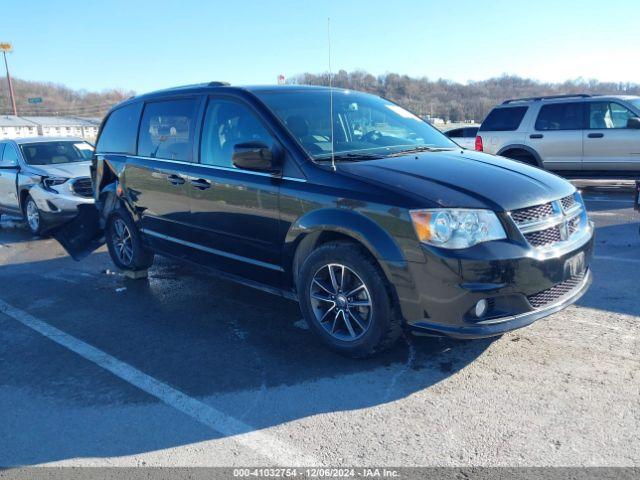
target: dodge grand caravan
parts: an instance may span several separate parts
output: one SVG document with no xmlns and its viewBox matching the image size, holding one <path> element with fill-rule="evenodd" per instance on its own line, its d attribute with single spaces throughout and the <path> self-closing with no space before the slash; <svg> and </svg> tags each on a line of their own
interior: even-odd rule
<svg viewBox="0 0 640 480">
<path fill-rule="evenodd" d="M 150 267 L 156 253 L 208 266 L 228 278 L 299 301 L 304 316 L 312 331 L 329 346 L 349 356 L 369 356 L 393 344 L 404 326 L 428 334 L 467 338 L 495 336 L 528 325 L 575 302 L 592 282 L 589 267 L 593 249 L 593 228 L 580 195 L 571 184 L 552 174 L 518 162 L 462 149 L 409 111 L 376 96 L 344 90 L 302 86 L 236 87 L 215 83 L 177 88 L 131 98 L 112 109 L 101 127 L 93 167 L 93 183 L 97 209 L 84 211 L 77 220 L 56 235 L 76 258 L 89 241 L 94 248 L 103 234 L 114 263 L 121 269 L 138 270 Z M 91 221 L 98 232 L 94 238 Z"/>
</svg>

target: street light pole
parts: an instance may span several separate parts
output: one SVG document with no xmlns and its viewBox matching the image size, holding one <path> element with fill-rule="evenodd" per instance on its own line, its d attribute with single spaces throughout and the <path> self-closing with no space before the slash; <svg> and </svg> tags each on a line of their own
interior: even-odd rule
<svg viewBox="0 0 640 480">
<path fill-rule="evenodd" d="M 10 99 L 13 111 L 13 115 L 17 116 L 17 110 L 13 87 L 8 65 L 6 54 L 12 51 L 12 47 L 11 44 L 5 43 L 0 43 L 0 49 L 3 53 L 7 77 L 9 92 Z"/>
</svg>

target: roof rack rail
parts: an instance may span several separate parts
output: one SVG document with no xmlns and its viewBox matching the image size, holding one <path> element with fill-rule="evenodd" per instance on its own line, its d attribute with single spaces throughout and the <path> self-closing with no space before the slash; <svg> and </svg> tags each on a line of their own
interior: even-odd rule
<svg viewBox="0 0 640 480">
<path fill-rule="evenodd" d="M 522 101 L 540 101 L 550 99 L 575 98 L 587 98 L 592 96 L 591 94 L 570 94 L 558 95 L 542 96 L 534 97 L 518 98 L 505 100 L 502 104 L 504 105 L 515 102 Z"/>
<path fill-rule="evenodd" d="M 217 81 L 212 81 L 208 83 L 208 86 L 212 87 L 219 86 L 230 86 L 230 84 L 229 82 Z"/>
</svg>

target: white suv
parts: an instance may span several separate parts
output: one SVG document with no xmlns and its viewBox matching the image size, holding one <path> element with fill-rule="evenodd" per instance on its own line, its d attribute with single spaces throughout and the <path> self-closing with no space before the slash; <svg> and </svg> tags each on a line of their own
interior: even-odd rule
<svg viewBox="0 0 640 480">
<path fill-rule="evenodd" d="M 630 96 L 594 96 L 580 94 L 529 98 L 508 100 L 491 111 L 480 127 L 475 146 L 476 150 L 503 156 L 565 174 L 578 174 L 582 172 L 615 175 L 640 174 L 640 97 Z"/>
</svg>

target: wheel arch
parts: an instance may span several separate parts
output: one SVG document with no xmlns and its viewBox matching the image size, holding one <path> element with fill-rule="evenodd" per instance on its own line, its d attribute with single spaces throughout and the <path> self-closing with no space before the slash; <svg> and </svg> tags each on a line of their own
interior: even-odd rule
<svg viewBox="0 0 640 480">
<path fill-rule="evenodd" d="M 309 253 L 322 244 L 333 241 L 349 241 L 361 246 L 381 268 L 388 282 L 393 286 L 394 271 L 406 269 L 406 260 L 400 248 L 394 239 L 380 226 L 372 220 L 361 214 L 350 210 L 330 209 L 324 209 L 311 212 L 297 220 L 289 229 L 285 238 L 283 262 L 291 286 L 296 287 L 300 266 Z"/>
<path fill-rule="evenodd" d="M 495 155 L 504 156 L 510 158 L 506 153 L 513 152 L 517 152 L 519 151 L 531 156 L 534 160 L 539 168 L 543 168 L 544 166 L 542 160 L 540 156 L 534 149 L 529 146 L 522 144 L 513 144 L 502 147 Z"/>
</svg>

